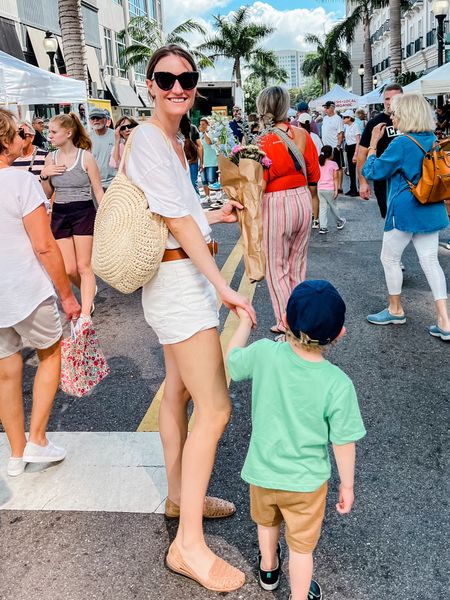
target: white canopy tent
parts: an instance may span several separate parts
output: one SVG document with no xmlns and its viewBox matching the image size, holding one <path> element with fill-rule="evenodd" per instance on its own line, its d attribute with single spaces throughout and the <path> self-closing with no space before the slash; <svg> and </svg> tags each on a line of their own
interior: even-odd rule
<svg viewBox="0 0 450 600">
<path fill-rule="evenodd" d="M 20 105 L 43 104 L 85 103 L 87 99 L 86 87 L 84 82 L 49 72 L 29 64 L 0 50 L 0 104 L 13 104 Z"/>
<path fill-rule="evenodd" d="M 386 86 L 393 82 L 390 78 L 384 82 L 379 86 L 370 92 L 360 97 L 359 102 L 359 106 L 365 106 L 373 104 L 382 104 L 384 100 L 383 97 L 384 90 Z"/>
<path fill-rule="evenodd" d="M 348 91 L 336 84 L 330 92 L 315 100 L 310 101 L 309 106 L 311 109 L 320 110 L 326 101 L 334 101 L 337 110 L 355 108 L 360 105 L 360 96 L 354 94 Z"/>
<path fill-rule="evenodd" d="M 416 92 L 422 93 L 424 95 L 428 96 L 450 94 L 450 63 L 447 63 L 432 71 L 404 87 L 403 89 L 405 93 Z"/>
</svg>

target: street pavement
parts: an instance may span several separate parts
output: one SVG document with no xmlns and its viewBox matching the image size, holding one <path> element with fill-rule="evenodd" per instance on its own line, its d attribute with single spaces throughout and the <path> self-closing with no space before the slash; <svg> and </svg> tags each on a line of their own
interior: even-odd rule
<svg viewBox="0 0 450 600">
<path fill-rule="evenodd" d="M 352 514 L 342 518 L 336 513 L 337 483 L 333 475 L 322 537 L 315 555 L 315 577 L 322 584 L 325 600 L 443 600 L 450 597 L 449 440 L 449 345 L 428 335 L 427 326 L 435 322 L 431 295 L 412 246 L 405 253 L 404 303 L 408 322 L 403 326 L 376 327 L 367 323 L 364 317 L 385 307 L 386 291 L 379 257 L 383 226 L 375 203 L 341 197 L 339 202 L 348 225 L 325 236 L 312 231 L 307 278 L 328 278 L 341 292 L 347 304 L 347 334 L 329 353 L 330 359 L 346 371 L 354 381 L 367 431 L 357 450 L 356 501 Z M 59 391 L 50 422 L 50 438 L 68 448 L 68 457 L 63 463 L 46 468 L 30 465 L 24 475 L 13 480 L 4 474 L 8 450 L 4 434 L 0 438 L 0 600 L 162 600 L 213 599 L 218 595 L 166 570 L 163 557 L 176 531 L 176 522 L 166 520 L 162 514 L 166 485 L 155 413 L 164 376 L 162 353 L 156 338 L 143 319 L 139 292 L 125 297 L 100 282 L 94 321 L 112 372 L 87 398 L 73 399 Z M 260 590 L 255 575 L 257 539 L 249 514 L 247 485 L 239 477 L 250 435 L 250 384 L 230 383 L 234 414 L 219 447 L 209 493 L 233 500 L 239 509 L 233 518 L 205 523 L 207 541 L 220 555 L 245 571 L 247 578 L 244 588 L 228 595 L 228 599 L 289 598 L 287 578 L 274 594 Z M 252 294 L 259 321 L 251 340 L 267 337 L 274 318 L 265 282 L 250 287 L 243 274 L 237 226 L 217 225 L 213 231 L 220 244 L 218 263 L 234 287 Z M 24 392 L 28 414 L 36 358 L 31 349 L 25 349 Z M 236 322 L 222 306 L 220 313 L 223 341 L 230 337 Z M 441 234 L 440 261 L 450 282 L 450 252 L 444 248 L 450 229 Z"/>
</svg>

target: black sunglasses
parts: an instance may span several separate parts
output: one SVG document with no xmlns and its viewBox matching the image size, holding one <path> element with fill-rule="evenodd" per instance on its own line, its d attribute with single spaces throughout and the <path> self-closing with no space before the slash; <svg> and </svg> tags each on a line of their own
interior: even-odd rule
<svg viewBox="0 0 450 600">
<path fill-rule="evenodd" d="M 26 136 L 25 131 L 23 129 L 19 129 L 18 132 L 19 137 L 24 140 L 25 140 Z"/>
<path fill-rule="evenodd" d="M 136 124 L 127 124 L 129 125 L 124 125 L 120 127 L 119 131 L 122 132 L 126 130 L 130 130 L 136 127 Z"/>
<path fill-rule="evenodd" d="M 199 72 L 195 71 L 189 71 L 176 75 L 169 72 L 160 71 L 158 72 L 154 72 L 152 78 L 156 83 L 158 87 L 164 91 L 168 91 L 172 89 L 177 80 L 182 88 L 185 90 L 191 90 L 195 88 L 199 79 Z"/>
</svg>

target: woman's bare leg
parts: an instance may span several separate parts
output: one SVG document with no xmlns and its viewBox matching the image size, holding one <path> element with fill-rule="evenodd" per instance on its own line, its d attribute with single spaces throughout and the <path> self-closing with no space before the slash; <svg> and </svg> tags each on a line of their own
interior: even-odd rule
<svg viewBox="0 0 450 600">
<path fill-rule="evenodd" d="M 207 547 L 204 539 L 202 519 L 204 501 L 214 462 L 217 444 L 228 422 L 231 410 L 226 381 L 221 347 L 217 330 L 213 328 L 196 334 L 188 340 L 171 346 L 171 352 L 176 362 L 179 373 L 194 402 L 195 414 L 195 424 L 184 445 L 182 461 L 180 520 L 176 543 L 186 562 L 203 578 L 207 578 L 216 555 Z"/>
<path fill-rule="evenodd" d="M 168 484 L 168 496 L 173 503 L 180 505 L 182 455 L 187 436 L 188 426 L 187 406 L 190 396 L 182 380 L 170 345 L 165 345 L 164 350 L 166 373 L 166 378 L 164 386 L 164 391 L 159 413 L 159 430 L 164 452 L 165 466 Z"/>
<path fill-rule="evenodd" d="M 0 420 L 6 433 L 11 449 L 11 456 L 19 458 L 23 456 L 23 452 L 26 444 L 26 439 L 24 429 L 24 412 L 22 392 L 22 378 L 23 364 L 21 354 L 22 353 L 18 352 L 10 356 L 0 359 Z"/>
<path fill-rule="evenodd" d="M 80 276 L 78 272 L 75 252 L 74 239 L 73 237 L 69 237 L 56 240 L 62 254 L 64 262 L 66 272 L 72 284 L 73 284 L 80 289 L 81 283 Z"/>
<path fill-rule="evenodd" d="M 91 263 L 92 254 L 93 236 L 87 235 L 85 236 L 74 236 L 74 242 L 77 268 L 80 276 L 81 284 L 80 290 L 81 292 L 81 313 L 84 315 L 90 315 L 93 302 L 95 296 L 96 282 Z"/>
<path fill-rule="evenodd" d="M 35 376 L 33 388 L 33 401 L 30 425 L 30 429 L 29 442 L 43 446 L 47 445 L 46 431 L 55 396 L 60 381 L 61 365 L 61 342 L 59 341 L 47 349 L 37 351 L 39 361 L 39 365 Z"/>
</svg>

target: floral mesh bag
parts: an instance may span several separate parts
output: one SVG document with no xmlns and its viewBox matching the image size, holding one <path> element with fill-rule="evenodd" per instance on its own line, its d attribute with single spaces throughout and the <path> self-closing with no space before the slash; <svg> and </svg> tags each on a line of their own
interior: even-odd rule
<svg viewBox="0 0 450 600">
<path fill-rule="evenodd" d="M 65 393 L 78 397 L 85 396 L 103 379 L 109 374 L 110 370 L 103 353 L 99 346 L 99 342 L 91 321 L 84 321 L 75 325 L 71 324 L 71 336 L 62 341 L 61 350 L 62 354 L 61 377 L 61 388 Z"/>
</svg>

